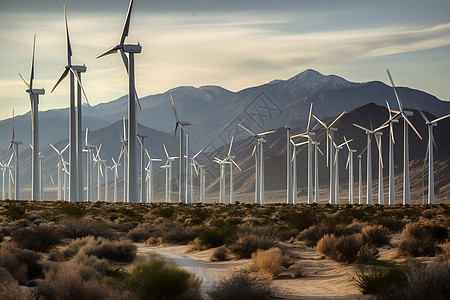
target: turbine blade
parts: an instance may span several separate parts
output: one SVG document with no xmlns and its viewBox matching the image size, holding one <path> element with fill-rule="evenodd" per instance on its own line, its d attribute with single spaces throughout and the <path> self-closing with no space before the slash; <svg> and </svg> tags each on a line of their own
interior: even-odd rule
<svg viewBox="0 0 450 300">
<path fill-rule="evenodd" d="M 425 121 L 425 122 L 430 123 L 430 122 L 421 109 L 417 107 L 418 110 L 420 114 Z"/>
<path fill-rule="evenodd" d="M 55 145 L 50 144 L 50 145 L 54 150 L 54 151 L 58 153 L 56 154 L 60 154 L 58 150 L 53 146 Z"/>
<path fill-rule="evenodd" d="M 390 135 L 393 142 L 394 145 L 395 143 L 393 128 L 394 127 L 390 126 Z"/>
<path fill-rule="evenodd" d="M 234 160 L 230 158 L 231 161 L 241 172 L 242 170 L 239 166 Z"/>
<path fill-rule="evenodd" d="M 367 132 L 371 132 L 372 131 L 360 125 L 353 123 L 353 125 Z"/>
<path fill-rule="evenodd" d="M 123 45 L 126 37 L 128 36 L 130 23 L 133 0 L 130 0 L 129 6 L 125 21 L 122 34 L 120 41 L 120 45 Z"/>
<path fill-rule="evenodd" d="M 389 104 L 387 100 L 386 101 L 386 102 L 389 114 L 389 115 L 391 119 L 391 109 Z"/>
<path fill-rule="evenodd" d="M 309 133 L 310 123 L 312 114 L 313 102 L 311 102 L 310 106 L 309 115 L 308 119 L 307 128 L 306 132 Z"/>
<path fill-rule="evenodd" d="M 128 66 L 128 58 L 124 52 L 122 48 L 120 48 L 119 51 L 121 55 L 122 60 L 127 73 L 127 75 L 129 71 Z"/>
<path fill-rule="evenodd" d="M 36 35 L 34 35 L 33 43 L 32 54 L 31 72 L 30 73 L 30 88 L 31 90 L 33 86 L 34 74 L 34 69 L 35 53 L 35 49 Z"/>
<path fill-rule="evenodd" d="M 388 69 L 386 70 L 391 83 L 393 88 L 396 99 L 399 106 L 400 111 L 403 111 L 403 108 L 400 100 L 397 93 L 393 80 L 390 73 Z"/>
<path fill-rule="evenodd" d="M 335 119 L 334 120 L 328 127 L 332 127 L 345 113 L 345 111 L 344 111 Z"/>
<path fill-rule="evenodd" d="M 180 128 L 186 133 L 188 137 L 191 141 L 193 144 L 194 146 L 195 144 L 195 143 L 191 136 L 190 135 L 184 128 L 184 126 L 180 125 Z"/>
<path fill-rule="evenodd" d="M 166 148 L 165 144 L 163 144 L 163 147 L 167 158 L 169 158 L 169 155 Z"/>
<path fill-rule="evenodd" d="M 302 137 L 309 138 L 308 134 L 307 134 L 308 132 L 304 133 L 301 133 L 291 136 L 291 138 Z"/>
<path fill-rule="evenodd" d="M 144 148 L 146 154 L 150 162 L 151 159 L 152 160 L 146 148 Z"/>
<path fill-rule="evenodd" d="M 346 165 L 346 171 L 348 168 L 350 159 L 351 151 L 350 153 L 349 151 L 347 160 Z"/>
<path fill-rule="evenodd" d="M 126 132 L 126 124 L 125 117 L 123 117 L 123 139 L 125 140 L 127 139 Z"/>
<path fill-rule="evenodd" d="M 422 138 L 418 131 L 416 129 L 406 116 L 405 114 L 402 114 L 404 119 L 405 119 L 410 126 L 415 132 L 422 141 Z"/>
<path fill-rule="evenodd" d="M 202 149 L 196 153 L 192 158 L 193 159 L 194 159 L 204 150 Z"/>
<path fill-rule="evenodd" d="M 52 88 L 51 92 L 52 94 L 55 89 L 59 84 L 59 83 L 63 81 L 67 75 L 69 71 L 69 69 L 65 69 L 63 73 L 62 74 L 53 88 Z"/>
<path fill-rule="evenodd" d="M 324 156 L 324 154 L 318 145 L 316 145 L 317 149 L 318 149 L 322 156 Z"/>
<path fill-rule="evenodd" d="M 232 136 L 230 143 L 230 144 L 228 152 L 228 156 L 230 156 L 233 142 L 234 138 L 234 136 Z"/>
<path fill-rule="evenodd" d="M 326 124 L 319 119 L 314 115 L 313 116 L 323 127 L 327 129 L 327 128 Z"/>
<path fill-rule="evenodd" d="M 348 143 L 354 140 L 352 139 L 348 140 L 347 140 L 343 143 L 338 146 L 339 147 L 343 147 L 341 146 L 347 145 L 348 147 Z"/>
<path fill-rule="evenodd" d="M 388 126 L 390 125 L 386 123 L 384 124 L 383 124 L 374 130 L 373 129 L 373 133 L 374 133 L 383 129 L 387 127 Z"/>
<path fill-rule="evenodd" d="M 294 150 L 292 155 L 291 162 L 293 162 L 296 154 L 295 148 L 294 146 Z"/>
<path fill-rule="evenodd" d="M 382 151 L 381 146 L 379 142 L 379 139 L 381 139 L 381 137 L 377 138 L 374 140 L 376 141 L 379 154 L 379 158 L 381 163 L 381 167 L 384 168 L 383 163 L 382 155 Z"/>
<path fill-rule="evenodd" d="M 256 150 L 256 144 L 255 144 L 253 149 L 252 151 L 252 155 L 253 157 Z"/>
<path fill-rule="evenodd" d="M 438 118 L 432 121 L 431 123 L 435 123 L 446 118 L 450 117 L 450 114 L 447 115 L 439 118 Z"/>
<path fill-rule="evenodd" d="M 77 72 L 75 71 L 71 68 L 70 69 L 75 76 L 76 79 L 81 89 L 87 104 L 88 104 L 89 108 L 90 107 L 90 103 L 89 102 L 86 94 L 80 79 Z"/>
<path fill-rule="evenodd" d="M 438 150 L 436 142 L 434 138 L 434 134 L 432 129 L 431 134 L 432 141 L 434 145 L 434 146 L 436 149 L 437 150 Z"/>
<path fill-rule="evenodd" d="M 30 84 L 25 80 L 23 76 L 19 73 L 20 78 L 22 79 L 28 88 L 30 88 Z"/>
<path fill-rule="evenodd" d="M 117 52 L 118 49 L 117 46 L 114 46 L 98 54 L 96 58 L 97 58 L 97 59 L 107 55 L 109 55 Z"/>
<path fill-rule="evenodd" d="M 239 126 L 251 134 L 251 135 L 256 136 L 254 133 L 239 123 L 238 126 Z"/>
<path fill-rule="evenodd" d="M 270 130 L 272 131 L 262 132 L 264 133 L 259 133 L 258 136 L 261 136 L 273 133 L 277 132 L 274 130 Z"/>
<path fill-rule="evenodd" d="M 343 136 L 345 143 L 345 144 L 350 152 L 350 150 L 351 150 L 348 144 L 350 141 L 347 140 L 345 136 Z"/>
<path fill-rule="evenodd" d="M 171 99 L 173 109 L 175 117 L 177 123 L 181 121 L 180 120 L 178 116 L 174 102 L 174 100 L 172 95 L 172 91 L 170 90 L 169 92 Z"/>
<path fill-rule="evenodd" d="M 137 94 L 137 93 L 135 88 L 135 93 L 136 101 L 138 105 L 140 110 L 142 110 L 141 104 L 139 98 Z"/>
<path fill-rule="evenodd" d="M 71 66 L 71 61 L 72 51 L 70 42 L 68 25 L 67 18 L 66 10 L 66 6 L 64 4 L 64 10 L 65 26 L 66 38 L 67 56 L 68 66 Z"/>
<path fill-rule="evenodd" d="M 52 176 L 50 172 L 49 173 L 49 174 L 51 181 L 53 185 L 54 187 L 55 185 L 55 183 Z"/>
</svg>

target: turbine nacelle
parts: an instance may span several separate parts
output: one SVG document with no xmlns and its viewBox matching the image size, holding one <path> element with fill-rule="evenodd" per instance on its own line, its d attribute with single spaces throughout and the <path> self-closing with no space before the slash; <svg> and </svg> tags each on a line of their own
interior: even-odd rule
<svg viewBox="0 0 450 300">
<path fill-rule="evenodd" d="M 67 66 L 66 65 L 66 69 L 68 68 L 72 68 L 74 71 L 82 73 L 86 72 L 87 69 L 85 65 L 73 65 L 69 67 Z"/>
<path fill-rule="evenodd" d="M 44 95 L 45 93 L 45 89 L 28 89 L 25 91 L 34 95 Z"/>
</svg>

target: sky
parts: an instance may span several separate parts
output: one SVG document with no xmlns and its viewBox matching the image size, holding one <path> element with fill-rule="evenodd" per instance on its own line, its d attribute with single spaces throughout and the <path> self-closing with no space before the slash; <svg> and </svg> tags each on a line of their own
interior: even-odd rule
<svg viewBox="0 0 450 300">
<path fill-rule="evenodd" d="M 276 79 L 287 79 L 309 68 L 314 69 L 325 75 L 334 74 L 355 82 L 380 81 L 389 84 L 385 69 L 389 68 L 397 85 L 423 90 L 443 100 L 450 100 L 450 0 L 393 0 L 389 1 L 343 0 L 310 0 L 229 0 L 225 1 L 205 0 L 135 0 L 127 43 L 141 43 L 143 52 L 135 55 L 136 73 L 136 87 L 139 97 L 161 93 L 178 86 L 218 85 L 233 91 L 263 84 Z M 45 87 L 46 94 L 40 98 L 40 111 L 68 107 L 69 83 L 67 79 L 56 88 L 54 92 L 50 92 L 67 64 L 63 5 L 66 4 L 70 37 L 73 53 L 72 64 L 86 64 L 87 71 L 81 78 L 91 105 L 112 101 L 128 93 L 128 79 L 119 54 L 96 59 L 97 54 L 119 42 L 129 0 L 13 0 L 0 0 L 0 120 L 11 117 L 13 108 L 19 116 L 30 110 L 29 98 L 25 91 L 26 87 L 17 73 L 29 79 L 33 37 L 36 33 L 35 88 Z"/>
</svg>

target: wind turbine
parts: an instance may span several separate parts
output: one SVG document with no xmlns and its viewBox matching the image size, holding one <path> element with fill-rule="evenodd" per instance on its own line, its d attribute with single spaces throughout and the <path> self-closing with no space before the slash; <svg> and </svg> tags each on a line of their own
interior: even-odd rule
<svg viewBox="0 0 450 300">
<path fill-rule="evenodd" d="M 343 137 L 344 141 L 348 142 L 345 144 L 348 150 L 348 156 L 346 164 L 346 169 L 350 170 L 349 171 L 349 204 L 354 204 L 354 186 L 353 188 L 354 180 L 354 175 L 353 156 L 357 151 L 358 150 L 351 149 L 349 145 L 349 141 L 347 140 L 345 136 Z"/>
<path fill-rule="evenodd" d="M 220 186 L 220 192 L 219 203 L 223 204 L 224 202 L 225 204 L 225 166 L 226 162 L 224 158 L 224 160 L 222 160 L 216 157 L 214 157 L 214 162 L 220 165 L 220 181 L 219 179 Z"/>
<path fill-rule="evenodd" d="M 352 141 L 352 139 L 350 140 L 345 140 L 345 142 L 339 145 L 336 145 L 334 141 L 333 144 L 335 151 L 334 163 L 335 173 L 336 171 L 335 176 L 335 204 L 339 204 L 339 151 L 343 149 L 341 148 L 345 145 L 349 145 L 347 144 Z"/>
<path fill-rule="evenodd" d="M 319 176 L 318 157 L 318 152 L 319 150 L 323 157 L 324 153 L 320 150 L 319 145 L 320 147 L 320 142 L 316 141 L 313 141 L 314 149 L 314 171 L 315 169 L 314 180 L 314 203 L 319 204 Z"/>
<path fill-rule="evenodd" d="M 372 165 L 371 146 L 372 136 L 382 129 L 388 126 L 387 124 L 384 124 L 374 130 L 368 129 L 360 125 L 353 123 L 354 126 L 360 129 L 364 130 L 367 136 L 367 147 L 366 145 L 367 153 L 367 204 L 372 205 L 373 203 L 372 179 Z M 380 153 L 381 149 L 382 148 L 378 147 L 380 157 L 382 157 L 381 152 Z M 378 142 L 378 139 L 376 139 L 376 142 Z"/>
<path fill-rule="evenodd" d="M 120 166 L 119 162 L 118 161 L 116 162 L 112 156 L 113 165 L 111 169 L 112 170 L 114 170 L 114 183 L 113 194 L 113 198 L 114 202 L 117 202 L 117 180 L 119 176 L 118 175 L 118 166 Z"/>
<path fill-rule="evenodd" d="M 300 146 L 308 143 L 310 141 L 306 141 L 295 144 L 292 140 L 291 138 L 291 142 L 293 146 L 292 161 L 293 169 L 292 176 L 293 182 L 292 186 L 293 194 L 293 200 L 291 204 L 297 205 L 297 172 L 296 153 L 296 148 Z"/>
<path fill-rule="evenodd" d="M 238 164 L 234 161 L 235 156 L 231 156 L 231 151 L 234 139 L 234 136 L 232 136 L 230 143 L 229 149 L 226 157 L 225 160 L 230 166 L 230 204 L 234 204 L 234 191 L 233 172 L 233 164 L 241 171 L 242 171 Z"/>
<path fill-rule="evenodd" d="M 15 200 L 20 200 L 20 194 L 19 173 L 19 155 L 18 146 L 19 144 L 23 144 L 23 142 L 19 140 L 15 140 L 14 121 L 14 109 L 13 111 L 13 116 L 12 120 L 13 124 L 12 131 L 12 139 L 8 148 L 7 153 L 12 148 L 14 148 L 15 162 Z"/>
<path fill-rule="evenodd" d="M 112 47 L 97 55 L 98 58 L 115 53 L 119 51 L 121 55 L 124 65 L 129 77 L 128 112 L 128 118 L 129 122 L 128 131 L 128 165 L 127 163 L 128 171 L 128 202 L 134 203 L 138 203 L 139 199 L 138 194 L 138 178 L 137 174 L 136 143 L 136 101 L 140 106 L 135 87 L 135 74 L 134 55 L 141 52 L 142 48 L 140 44 L 124 44 L 126 36 L 128 36 L 130 23 L 133 0 L 130 0 L 129 6 L 122 34 L 118 45 Z M 128 57 L 124 54 L 128 52 Z"/>
<path fill-rule="evenodd" d="M 192 158 L 190 158 L 190 197 L 190 202 L 188 203 L 193 203 L 194 201 L 194 189 L 193 178 L 194 168 L 198 176 L 198 171 L 197 171 L 195 163 L 196 163 L 195 158 L 204 150 L 202 149 L 196 153 Z"/>
<path fill-rule="evenodd" d="M 63 162 L 64 160 L 62 155 L 64 152 L 69 146 L 69 144 L 67 144 L 60 152 L 54 145 L 50 144 L 50 145 L 55 152 L 56 152 L 58 156 L 57 173 L 58 185 L 57 198 L 59 201 L 62 200 L 62 176 L 61 172 L 63 171 Z"/>
<path fill-rule="evenodd" d="M 313 104 L 311 101 L 310 107 L 307 126 L 306 131 L 303 133 L 297 134 L 291 137 L 293 138 L 301 136 L 302 137 L 306 137 L 308 140 L 307 161 L 308 169 L 307 173 L 308 191 L 308 196 L 307 201 L 308 205 L 313 203 L 313 168 L 312 164 L 313 146 L 313 141 L 312 137 L 316 134 L 315 133 L 310 131 L 310 127 L 312 112 Z"/>
<path fill-rule="evenodd" d="M 333 161 L 334 159 L 334 150 L 333 146 L 334 140 L 334 133 L 339 129 L 332 127 L 345 113 L 345 111 L 344 111 L 328 125 L 327 125 L 319 119 L 314 115 L 312 116 L 326 129 L 327 133 L 327 165 L 330 169 L 330 204 L 335 204 L 335 181 L 334 174 L 335 176 L 334 165 Z M 331 142 L 331 148 L 329 145 Z"/>
<path fill-rule="evenodd" d="M 242 128 L 252 135 L 255 139 L 255 144 L 253 150 L 252 155 L 255 155 L 255 170 L 256 174 L 255 179 L 255 204 L 264 204 L 264 159 L 263 144 L 267 141 L 264 139 L 265 135 L 270 134 L 275 132 L 274 130 L 256 134 L 251 131 L 240 124 L 237 124 Z"/>
<path fill-rule="evenodd" d="M 109 202 L 108 187 L 108 169 L 111 170 L 112 168 L 112 166 L 108 166 L 106 165 L 106 161 L 104 161 L 105 174 L 104 175 L 105 181 L 105 202 Z"/>
<path fill-rule="evenodd" d="M 94 162 L 98 163 L 97 164 L 97 190 L 98 194 L 97 197 L 97 201 L 101 201 L 101 183 L 102 185 L 101 178 L 103 177 L 102 164 L 103 163 L 107 161 L 101 159 L 99 154 L 101 150 L 102 146 L 102 144 L 99 144 L 101 145 L 97 148 L 97 152 L 94 158 Z"/>
<path fill-rule="evenodd" d="M 200 186 L 199 190 L 200 199 L 200 203 L 205 203 L 205 193 L 206 171 L 204 165 L 200 165 L 196 160 L 195 162 L 199 169 L 199 182 Z"/>
<path fill-rule="evenodd" d="M 292 204 L 293 202 L 293 193 L 292 184 L 293 186 L 292 176 L 293 170 L 292 161 L 291 157 L 292 157 L 291 133 L 291 129 L 292 129 L 289 124 L 285 126 L 286 130 L 286 139 L 287 143 L 286 147 L 287 169 L 287 173 L 286 178 L 287 184 L 286 189 L 287 187 L 287 204 Z"/>
<path fill-rule="evenodd" d="M 128 197 L 127 186 L 128 186 L 127 181 L 128 176 L 127 175 L 127 161 L 126 156 L 128 156 L 127 153 L 127 149 L 128 141 L 126 133 L 126 124 L 125 117 L 123 117 L 123 139 L 121 140 L 121 144 L 122 144 L 120 153 L 117 162 L 119 163 L 123 153 L 124 156 L 123 163 L 124 180 L 123 178 L 124 184 L 124 195 L 123 202 L 125 203 L 129 202 L 127 195 Z"/>
<path fill-rule="evenodd" d="M 66 8 L 64 5 L 65 32 L 66 34 L 67 64 L 62 74 L 53 88 L 51 92 L 61 83 L 70 72 L 69 85 L 70 83 L 70 90 L 69 105 L 70 103 L 69 142 L 70 146 L 69 151 L 70 175 L 69 173 L 70 188 L 69 199 L 70 202 L 83 201 L 84 196 L 83 187 L 82 158 L 82 111 L 81 91 L 83 93 L 87 103 L 89 105 L 84 89 L 81 82 L 81 73 L 86 72 L 86 66 L 82 65 L 72 65 L 72 52 L 69 34 L 68 24 L 67 19 Z M 75 92 L 74 79 L 77 79 L 77 104 L 75 107 Z"/>
<path fill-rule="evenodd" d="M 422 139 L 421 135 L 418 132 L 411 122 L 409 121 L 408 116 L 413 116 L 413 111 L 405 111 L 401 102 L 399 98 L 393 81 L 389 70 L 386 70 L 389 78 L 391 82 L 393 89 L 399 108 L 399 112 L 404 121 L 404 160 L 403 165 L 404 169 L 403 196 L 403 204 L 407 205 L 411 204 L 410 197 L 410 186 L 409 163 L 409 143 L 408 130 L 408 126 L 412 126 L 411 127 L 420 139 Z"/>
<path fill-rule="evenodd" d="M 151 157 L 146 149 L 145 148 L 145 152 L 148 158 L 148 163 L 146 168 L 147 172 L 147 187 L 148 185 L 147 192 L 147 203 L 153 203 L 154 196 L 153 181 L 153 162 L 156 161 L 162 161 L 162 159 L 157 159 L 151 158 Z"/>
<path fill-rule="evenodd" d="M 93 151 L 97 148 L 93 145 L 88 144 L 88 128 L 86 128 L 85 142 L 84 149 L 87 153 L 87 160 L 86 158 L 87 163 L 86 172 L 87 176 L 86 180 L 87 190 L 87 195 L 86 200 L 89 201 L 94 202 L 94 189 L 93 168 L 93 155 L 94 157 Z"/>
<path fill-rule="evenodd" d="M 166 173 L 166 196 L 165 194 L 166 203 L 171 203 L 172 193 L 172 164 L 173 160 L 177 159 L 179 157 L 170 157 L 164 144 L 163 143 L 163 147 L 167 158 L 166 162 L 164 166 L 161 166 L 161 168 L 165 169 Z"/>
<path fill-rule="evenodd" d="M 399 122 L 398 117 L 400 116 L 400 112 L 394 115 L 392 115 L 392 111 L 390 107 L 388 102 L 386 100 L 387 107 L 389 114 L 389 118 L 387 122 L 384 124 L 388 123 L 389 125 L 390 134 L 389 143 L 389 193 L 388 204 L 391 205 L 395 205 L 395 176 L 394 171 L 395 173 L 394 154 L 394 146 L 395 142 L 394 135 L 394 130 L 393 128 L 394 124 Z"/>
<path fill-rule="evenodd" d="M 383 133 L 379 131 L 374 134 L 378 149 L 378 178 L 378 204 L 383 205 L 384 205 L 384 188 L 383 175 L 383 171 L 384 165 L 383 167 L 382 152 L 382 137 Z"/>
<path fill-rule="evenodd" d="M 434 181 L 434 163 L 433 148 L 436 147 L 433 132 L 433 127 L 437 126 L 437 122 L 449 117 L 450 117 L 450 114 L 436 119 L 432 121 L 429 120 L 421 110 L 419 111 L 425 121 L 428 128 L 428 147 L 427 145 L 428 161 L 428 204 L 435 204 Z"/>
<path fill-rule="evenodd" d="M 363 200 L 362 175 L 362 156 L 367 149 L 367 145 L 357 157 L 358 159 L 358 172 L 359 190 L 359 204 L 363 204 Z"/>
<path fill-rule="evenodd" d="M 180 121 L 178 116 L 173 98 L 171 90 L 169 92 L 171 99 L 173 109 L 176 122 L 174 133 L 174 145 L 175 141 L 176 133 L 179 126 L 180 128 L 180 136 L 179 167 L 179 203 L 187 203 L 188 199 L 187 198 L 187 173 L 186 162 L 189 161 L 189 154 L 186 148 L 188 143 L 186 138 L 186 134 L 194 145 L 195 145 L 193 140 L 185 128 L 185 126 L 192 125 L 187 121 Z"/>
<path fill-rule="evenodd" d="M 28 88 L 25 92 L 29 93 L 31 105 L 32 129 L 32 159 L 31 157 L 32 165 L 32 200 L 40 201 L 39 184 L 39 169 L 38 164 L 39 142 L 38 109 L 39 99 L 39 95 L 44 95 L 46 90 L 42 89 L 33 89 L 34 72 L 34 68 L 35 46 L 36 34 L 34 37 L 33 43 L 32 58 L 31 67 L 30 82 L 28 83 L 19 72 L 19 75 L 26 84 Z"/>
<path fill-rule="evenodd" d="M 42 202 L 44 199 L 44 187 L 43 168 L 43 162 L 45 158 L 45 156 L 44 156 L 39 152 L 39 161 L 40 179 L 40 198 Z"/>
<path fill-rule="evenodd" d="M 146 202 L 146 194 L 145 176 L 146 178 L 145 171 L 145 153 L 144 153 L 146 150 L 144 146 L 144 139 L 148 137 L 148 136 L 144 134 L 138 133 L 137 136 L 138 140 L 140 144 L 141 152 L 140 150 L 141 174 L 141 181 L 140 192 L 141 190 L 140 200 L 141 204 Z"/>
<path fill-rule="evenodd" d="M 11 170 L 12 166 L 10 166 L 14 153 L 11 153 L 10 159 L 9 159 L 8 163 L 0 163 L 1 169 L 3 174 L 2 179 L 2 200 L 6 200 L 5 195 L 6 191 L 5 187 L 5 173 L 9 173 L 6 176 L 8 176 L 8 199 L 11 199 L 11 186 L 12 172 Z"/>
</svg>

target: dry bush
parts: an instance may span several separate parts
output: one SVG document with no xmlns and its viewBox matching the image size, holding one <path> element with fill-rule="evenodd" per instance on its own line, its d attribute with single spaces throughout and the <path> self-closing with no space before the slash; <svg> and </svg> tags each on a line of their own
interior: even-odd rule
<svg viewBox="0 0 450 300">
<path fill-rule="evenodd" d="M 31 295 L 27 294 L 23 289 L 21 289 L 18 283 L 5 268 L 0 267 L 0 299 L 5 300 L 24 300 L 33 299 Z"/>
<path fill-rule="evenodd" d="M 264 227 L 254 227 L 245 225 L 240 227 L 237 234 L 239 237 L 235 242 L 229 245 L 229 250 L 240 259 L 245 258 L 250 258 L 252 254 L 259 249 L 264 250 L 270 249 L 276 245 L 278 241 L 273 233 L 268 229 Z"/>
<path fill-rule="evenodd" d="M 407 224 L 402 232 L 400 239 L 400 243 L 398 248 L 398 252 L 400 255 L 416 257 L 419 256 L 433 256 L 436 251 L 437 242 L 434 238 L 432 234 L 421 225 L 417 223 L 411 223 Z"/>
<path fill-rule="evenodd" d="M 79 219 L 69 218 L 65 218 L 59 223 L 63 226 L 60 231 L 63 236 L 65 237 L 74 239 L 89 236 L 101 237 L 113 239 L 117 237 L 117 233 L 106 224 L 91 219 L 85 218 Z"/>
<path fill-rule="evenodd" d="M 165 221 L 152 227 L 150 238 L 159 239 L 162 243 L 169 244 L 185 244 L 195 239 L 204 229 L 203 227 L 195 226 L 184 226 L 183 222 L 176 221 L 172 222 L 168 221 Z"/>
<path fill-rule="evenodd" d="M 75 255 L 71 260 L 66 263 L 66 266 L 85 266 L 89 268 L 85 270 L 88 275 L 82 276 L 87 278 L 91 275 L 88 274 L 94 273 L 89 269 L 93 269 L 97 273 L 101 275 L 109 275 L 111 268 L 111 264 L 105 259 L 100 259 L 95 256 L 88 256 L 85 252 L 80 252 Z"/>
<path fill-rule="evenodd" d="M 137 226 L 129 231 L 126 235 L 126 237 L 134 242 L 143 242 L 147 240 L 152 234 L 152 229 L 150 224 L 146 223 L 142 223 Z"/>
<path fill-rule="evenodd" d="M 396 233 L 402 231 L 405 226 L 406 222 L 400 219 L 401 218 L 389 217 L 379 217 L 373 222 L 377 225 L 379 225 L 383 226 L 388 229 L 392 232 Z"/>
<path fill-rule="evenodd" d="M 228 256 L 228 251 L 226 247 L 222 246 L 217 248 L 213 251 L 213 252 L 210 258 L 211 261 L 223 261 L 227 260 Z"/>
<path fill-rule="evenodd" d="M 258 250 L 251 255 L 251 257 L 253 264 L 260 273 L 274 277 L 278 276 L 282 272 L 283 268 L 282 264 L 283 264 L 284 257 L 281 249 L 277 248 L 272 248 L 267 250 Z"/>
<path fill-rule="evenodd" d="M 333 234 L 336 236 L 349 235 L 359 233 L 361 229 L 361 224 L 351 224 L 347 225 L 337 224 L 331 224 L 324 222 L 320 223 L 303 230 L 296 238 L 305 242 L 308 247 L 312 247 L 316 246 L 318 242 L 324 235 L 329 234 Z"/>
<path fill-rule="evenodd" d="M 60 249 L 53 249 L 53 250 L 49 252 L 48 258 L 53 261 L 66 261 L 70 259 L 76 254 L 77 254 L 79 250 L 89 242 L 95 240 L 95 238 L 91 236 L 90 237 L 78 238 L 70 242 L 69 244 L 59 248 Z"/>
<path fill-rule="evenodd" d="M 305 267 L 299 262 L 297 262 L 291 267 L 292 271 L 292 278 L 296 278 L 303 277 L 304 275 Z"/>
<path fill-rule="evenodd" d="M 376 249 L 374 249 L 365 244 L 363 239 L 362 234 L 356 234 L 345 236 L 336 237 L 335 235 L 331 234 L 332 235 L 327 234 L 317 243 L 317 249 L 329 258 L 335 261 L 343 263 L 365 263 L 376 258 L 377 253 Z"/>
<path fill-rule="evenodd" d="M 21 248 L 29 249 L 38 252 L 46 252 L 55 246 L 61 243 L 61 237 L 56 228 L 57 227 L 46 225 L 42 225 L 40 226 L 23 228 L 13 233 L 11 239 L 14 242 Z"/>
<path fill-rule="evenodd" d="M 403 284 L 394 286 L 383 291 L 379 297 L 379 299 L 424 299 L 443 300 L 450 299 L 450 290 L 449 286 L 450 270 L 450 261 L 434 261 L 426 266 L 424 265 L 420 265 L 412 266 L 406 273 L 407 280 Z"/>
<path fill-rule="evenodd" d="M 365 241 L 370 244 L 379 247 L 387 244 L 390 242 L 391 238 L 389 235 L 389 230 L 384 227 L 380 225 L 370 225 L 362 228 L 361 232 Z"/>
<path fill-rule="evenodd" d="M 137 248 L 132 242 L 125 240 L 117 241 L 113 241 L 100 237 L 96 238 L 90 238 L 87 244 L 79 250 L 82 251 L 88 255 L 94 255 L 101 259 L 103 258 L 105 259 L 124 262 L 132 262 L 136 257 Z"/>
<path fill-rule="evenodd" d="M 275 295 L 276 291 L 272 284 L 269 280 L 258 277 L 257 276 L 242 272 L 235 272 L 229 277 L 221 280 L 214 284 L 213 288 L 207 292 L 208 296 L 213 300 L 239 300 L 244 299 L 249 300 L 272 299 Z"/>
<path fill-rule="evenodd" d="M 13 243 L 2 243 L 0 250 L 0 267 L 4 268 L 9 271 L 12 276 L 22 284 L 26 283 L 27 280 L 35 278 L 42 275 L 42 266 L 38 262 L 40 255 L 31 250 L 17 248 Z"/>
<path fill-rule="evenodd" d="M 445 243 L 440 245 L 440 247 L 445 255 L 449 257 L 450 257 L 450 241 L 448 241 Z"/>
</svg>

